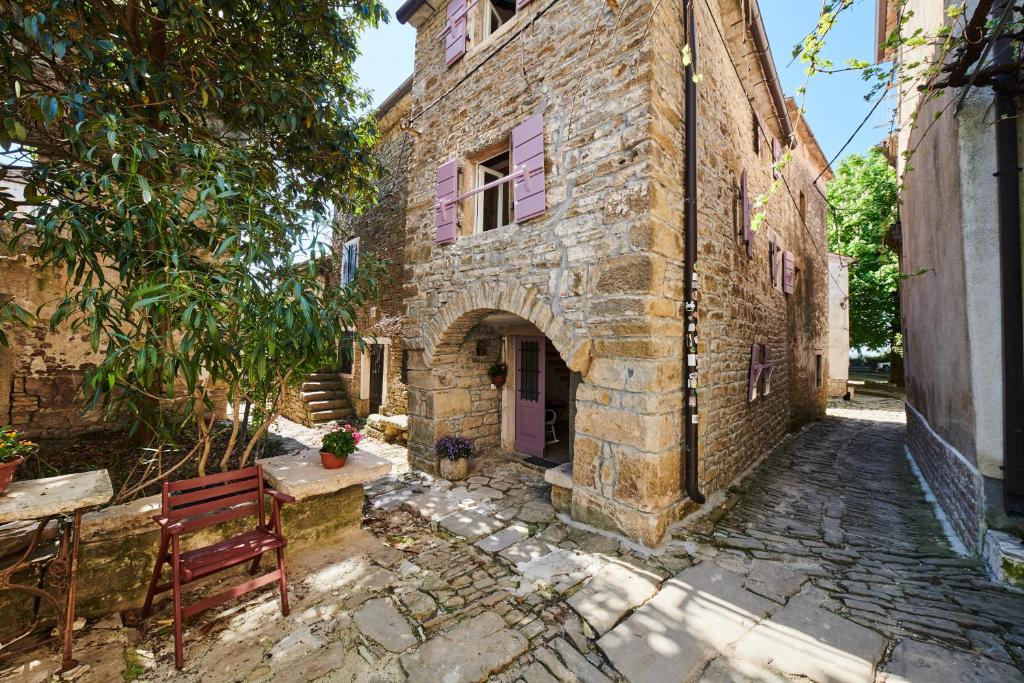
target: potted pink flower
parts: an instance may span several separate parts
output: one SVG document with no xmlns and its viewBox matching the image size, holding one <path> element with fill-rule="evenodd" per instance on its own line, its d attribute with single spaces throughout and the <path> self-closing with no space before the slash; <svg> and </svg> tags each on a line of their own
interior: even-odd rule
<svg viewBox="0 0 1024 683">
<path fill-rule="evenodd" d="M 11 483 L 16 470 L 24 460 L 25 456 L 30 454 L 36 449 L 36 445 L 27 440 L 19 439 L 16 431 L 8 425 L 0 429 L 0 496 L 4 493 Z"/>
<path fill-rule="evenodd" d="M 325 435 L 322 444 L 320 453 L 322 465 L 326 469 L 335 469 L 343 467 L 346 463 L 348 458 L 355 450 L 362 437 L 356 426 L 349 424 L 344 424 L 336 430 Z"/>
</svg>

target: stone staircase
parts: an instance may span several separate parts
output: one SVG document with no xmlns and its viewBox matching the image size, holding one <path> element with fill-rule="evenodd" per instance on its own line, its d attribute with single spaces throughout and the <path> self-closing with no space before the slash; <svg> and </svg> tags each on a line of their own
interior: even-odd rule
<svg viewBox="0 0 1024 683">
<path fill-rule="evenodd" d="M 349 400 L 346 386 L 337 372 L 327 371 L 320 371 L 310 375 L 300 388 L 300 395 L 312 424 L 323 424 L 331 421 L 352 419 L 356 416 Z"/>
</svg>

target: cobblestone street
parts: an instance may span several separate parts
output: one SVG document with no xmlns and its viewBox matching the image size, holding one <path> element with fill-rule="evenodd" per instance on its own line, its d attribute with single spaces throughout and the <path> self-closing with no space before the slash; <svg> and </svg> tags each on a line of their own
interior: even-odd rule
<svg viewBox="0 0 1024 683">
<path fill-rule="evenodd" d="M 318 552 L 291 556 L 293 616 L 280 618 L 274 593 L 268 592 L 202 615 L 186 625 L 186 670 L 175 673 L 166 603 L 142 632 L 134 614 L 87 625 L 80 639 L 79 657 L 88 667 L 81 680 L 110 680 L 130 663 L 137 680 L 356 681 L 586 681 L 886 681 L 1024 681 L 1024 596 L 989 582 L 980 563 L 953 553 L 902 452 L 903 417 L 897 403 L 877 402 L 864 409 L 833 409 L 826 420 L 790 437 L 740 484 L 713 514 L 677 531 L 661 553 L 649 556 L 617 539 L 564 523 L 548 502 L 549 489 L 540 470 L 501 458 L 478 461 L 468 481 L 456 486 L 405 470 L 368 485 L 363 531 L 333 541 Z M 0 675 L 1 680 L 46 680 L 53 658 L 43 652 Z M 405 449 L 365 440 L 366 448 L 401 464 Z M 301 443 L 318 435 L 285 425 L 283 434 Z"/>
</svg>

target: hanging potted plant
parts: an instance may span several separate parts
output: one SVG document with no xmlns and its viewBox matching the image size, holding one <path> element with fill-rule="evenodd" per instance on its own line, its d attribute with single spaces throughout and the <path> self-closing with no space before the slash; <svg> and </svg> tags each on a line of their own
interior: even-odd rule
<svg viewBox="0 0 1024 683">
<path fill-rule="evenodd" d="M 469 459 L 473 454 L 472 445 L 467 439 L 455 436 L 446 436 L 437 440 L 434 451 L 439 458 L 439 467 L 441 476 L 450 481 L 460 481 L 466 478 L 469 472 Z"/>
<path fill-rule="evenodd" d="M 507 364 L 501 361 L 493 363 L 488 369 L 487 372 L 493 386 L 500 389 L 506 382 L 507 376 Z"/>
<path fill-rule="evenodd" d="M 27 440 L 20 440 L 16 431 L 8 425 L 0 429 L 0 496 L 4 493 L 11 483 L 15 472 L 20 464 L 24 461 L 25 456 L 31 453 L 36 449 L 36 445 Z"/>
<path fill-rule="evenodd" d="M 320 453 L 322 465 L 326 469 L 337 469 L 343 467 L 346 463 L 348 458 L 355 450 L 362 437 L 357 428 L 350 424 L 344 424 L 336 430 L 325 435 L 322 442 Z"/>
</svg>

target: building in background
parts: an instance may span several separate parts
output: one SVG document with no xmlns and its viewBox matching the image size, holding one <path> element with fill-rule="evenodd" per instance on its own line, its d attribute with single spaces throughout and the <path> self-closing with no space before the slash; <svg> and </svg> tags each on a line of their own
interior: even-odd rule
<svg viewBox="0 0 1024 683">
<path fill-rule="evenodd" d="M 967 550 L 1001 557 L 1012 536 L 991 531 L 1001 529 L 1019 534 L 1024 510 L 1024 438 L 1022 421 L 1024 378 L 1022 373 L 1020 208 L 1017 97 L 1017 66 L 995 91 L 992 87 L 946 88 L 934 97 L 925 97 L 913 80 L 900 85 L 896 163 L 904 182 L 901 198 L 902 270 L 913 275 L 902 284 L 902 319 L 906 365 L 907 447 Z M 904 35 L 919 29 L 933 35 L 947 20 L 946 3 L 939 0 L 910 0 L 903 9 L 909 18 Z M 879 51 L 878 60 L 895 59 L 900 66 L 936 59 L 931 43 L 890 54 Z M 895 29 L 898 0 L 878 0 L 878 44 Z M 942 74 L 957 74 L 988 65 L 959 64 L 955 54 Z M 1006 40 L 1000 40 L 990 57 L 996 62 L 1006 61 Z M 1006 3 L 1001 0 L 990 4 L 993 17 L 1002 16 Z M 979 3 L 968 3 L 972 13 Z M 999 572 L 1002 559 L 993 562 Z M 982 27 L 989 17 L 979 16 Z"/>
<path fill-rule="evenodd" d="M 850 340 L 849 307 L 849 264 L 854 260 L 850 257 L 830 252 L 829 257 L 829 334 L 828 357 L 829 376 L 828 383 L 830 397 L 845 397 L 848 393 Z"/>
</svg>

